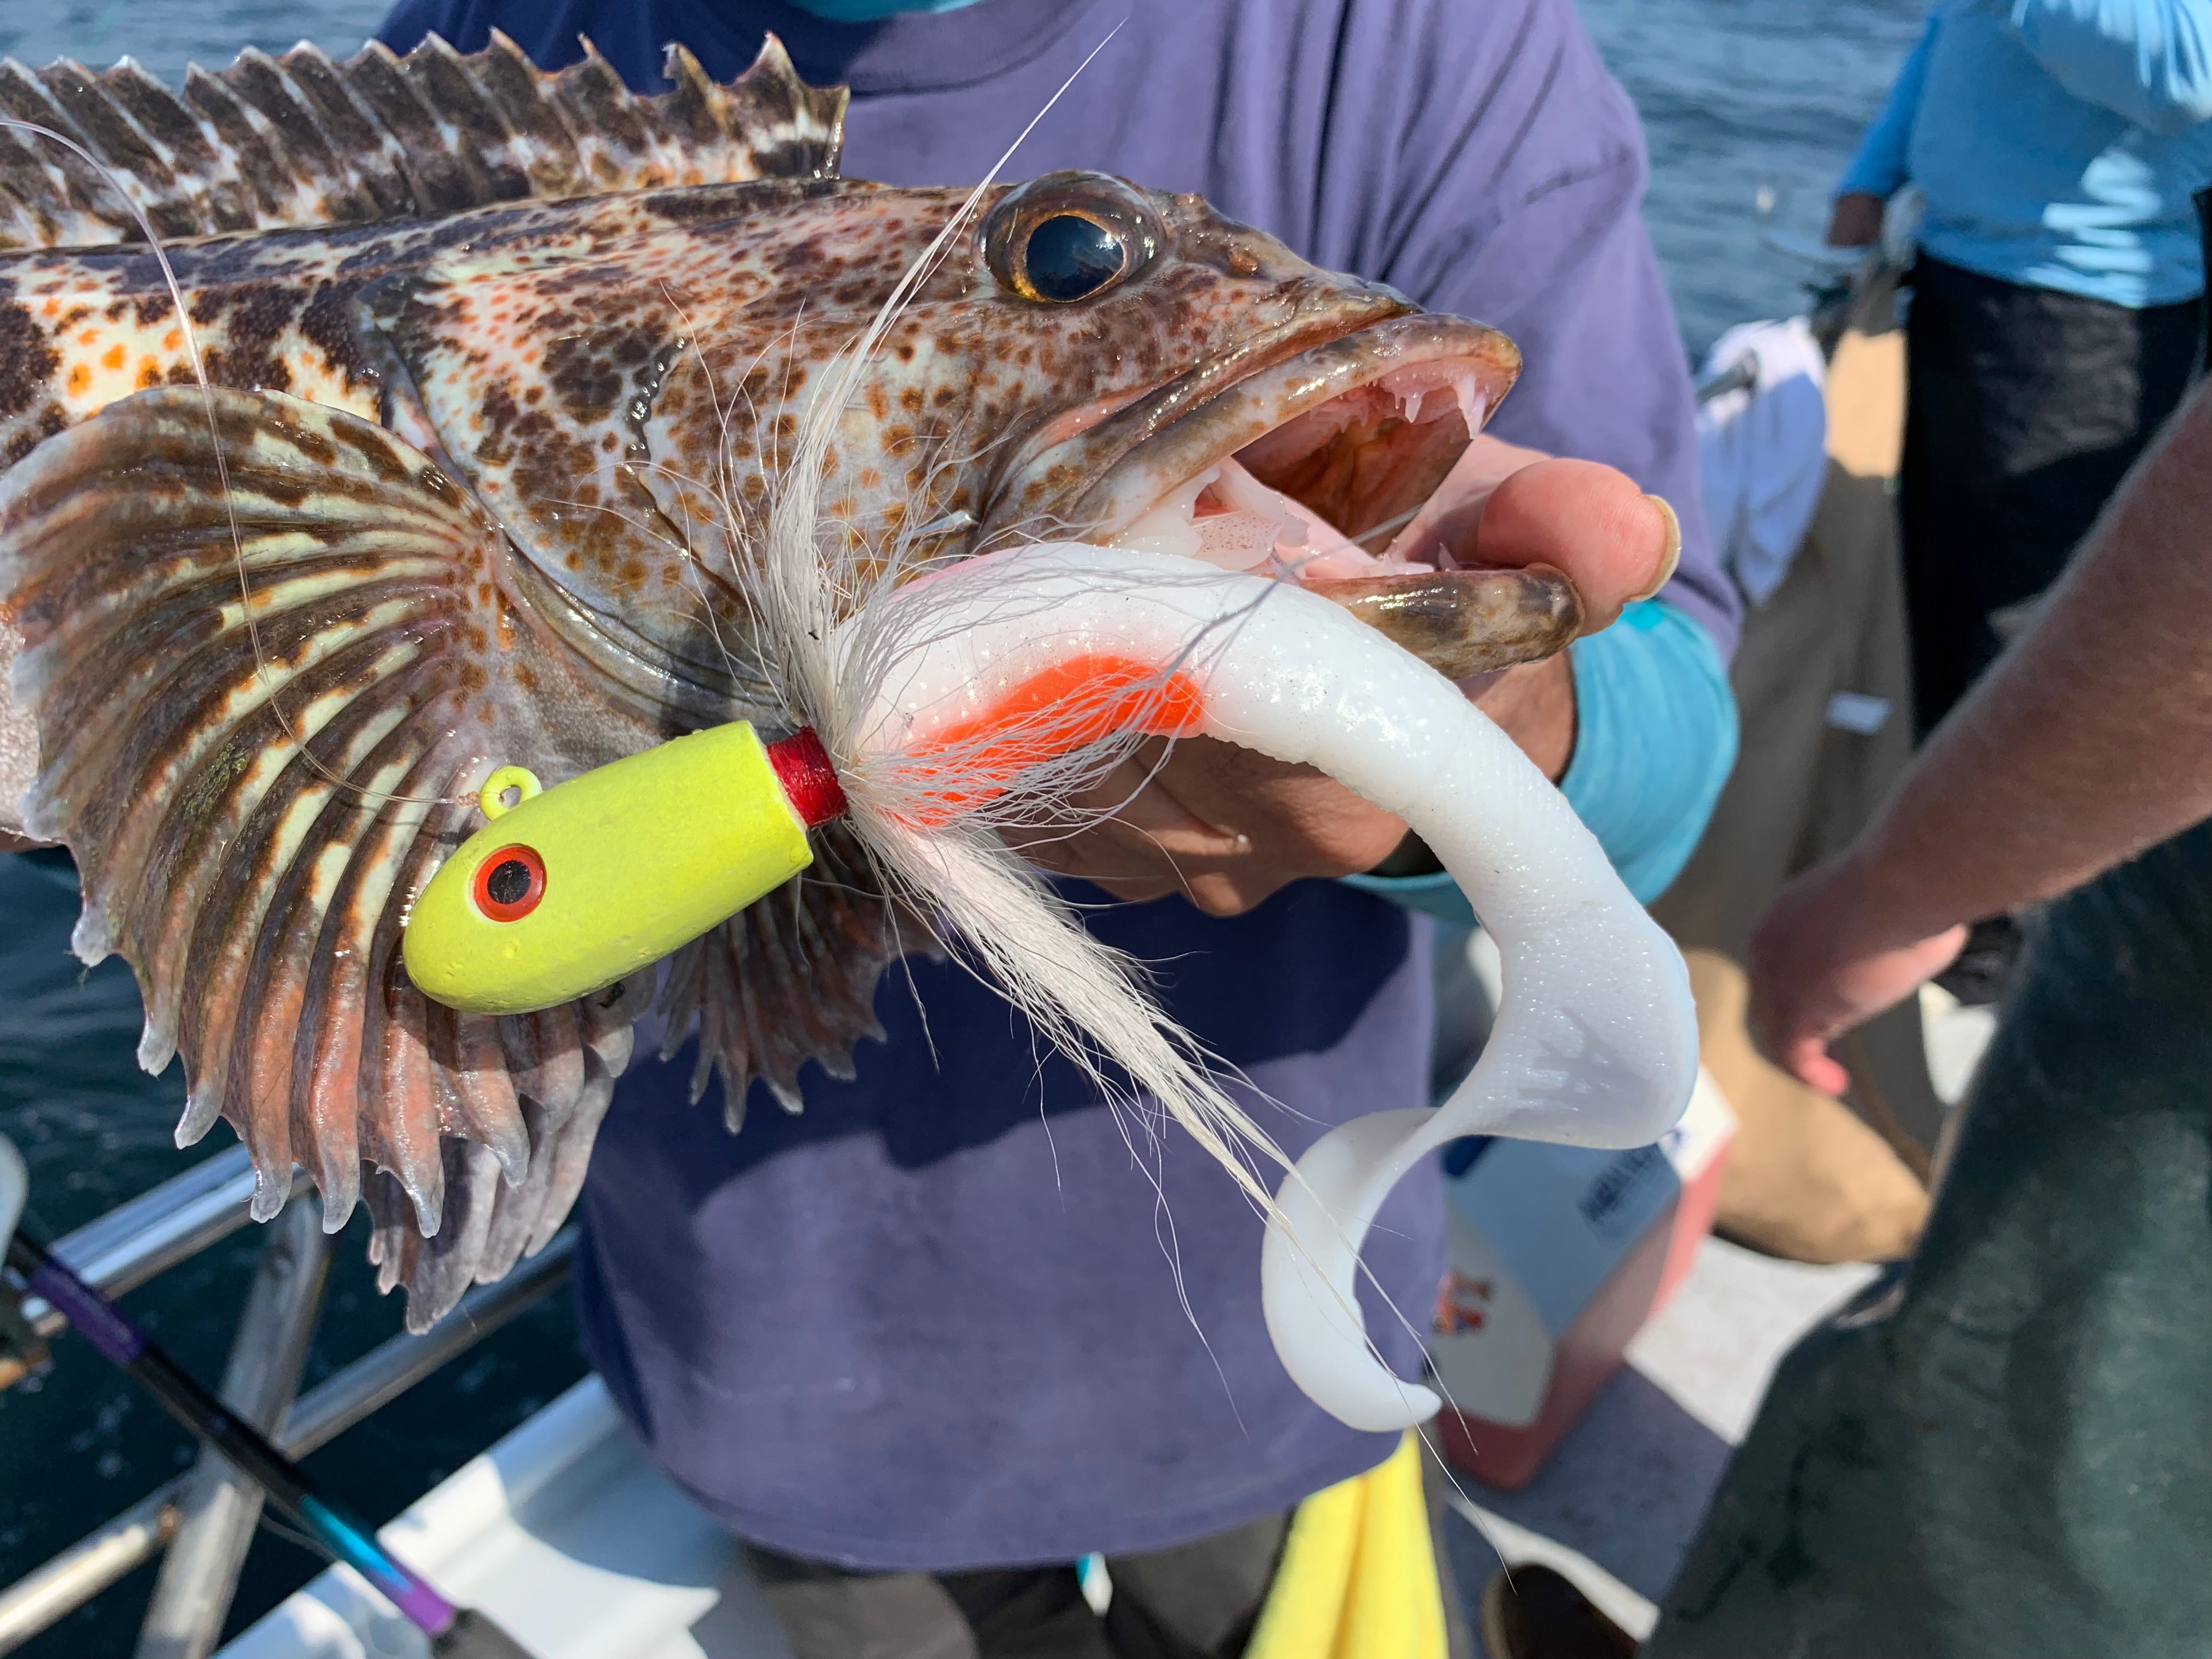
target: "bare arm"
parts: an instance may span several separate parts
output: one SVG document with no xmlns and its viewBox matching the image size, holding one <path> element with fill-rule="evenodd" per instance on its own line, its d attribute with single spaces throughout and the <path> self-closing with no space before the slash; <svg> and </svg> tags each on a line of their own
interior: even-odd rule
<svg viewBox="0 0 2212 1659">
<path fill-rule="evenodd" d="M 1778 899 L 1753 940 L 1753 1018 L 1776 1053 L 1808 1083 L 1836 1090 L 1842 1073 L 1826 1055 L 1826 1041 L 1900 1000 L 1955 953 L 1964 924 L 2064 892 L 2212 813 L 2212 389 L 2200 387 L 2124 484 L 2029 631 L 1937 732 L 1876 820 L 1843 856 L 1799 878 Z"/>
</svg>

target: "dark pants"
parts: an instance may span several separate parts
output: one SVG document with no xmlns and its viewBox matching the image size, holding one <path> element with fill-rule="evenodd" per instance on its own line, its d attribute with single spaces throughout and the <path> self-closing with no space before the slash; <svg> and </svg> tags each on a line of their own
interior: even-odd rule
<svg viewBox="0 0 2212 1659">
<path fill-rule="evenodd" d="M 1285 1513 L 1174 1548 L 1107 1559 L 1115 1592 L 1103 1619 L 1092 1614 L 1073 1565 L 937 1573 L 860 1573 L 747 1546 L 751 1567 L 798 1659 L 1237 1659 L 1243 1651 L 1270 1589 L 1291 1516 Z M 1474 1659 L 1473 1643 L 1443 1543 L 1449 1481 L 1431 1456 L 1424 1455 L 1424 1480 L 1444 1607 L 1449 1659 Z"/>
<path fill-rule="evenodd" d="M 1173 1550 L 1109 1559 L 1115 1594 L 1104 1619 L 1093 1614 L 1071 1565 L 957 1572 L 861 1574 L 748 1547 L 753 1569 L 799 1659 L 1234 1659 L 1242 1653 L 1267 1593 L 1290 1518 L 1284 1514 Z"/>
<path fill-rule="evenodd" d="M 2139 309 L 1993 279 L 1923 257 L 1914 268 L 1908 325 L 1909 387 L 1900 507 L 1917 730 L 1928 732 L 1994 659 L 2032 601 L 2054 580 L 2130 465 L 2182 398 L 2198 349 L 2199 302 Z"/>
<path fill-rule="evenodd" d="M 1917 1256 L 1799 1345 L 1784 1361 L 1670 1594 L 1646 1659 L 2200 1659 L 2212 1650 L 2212 824 L 2202 825 L 2057 902 L 2030 928 L 2027 953 L 1961 1123 Z"/>
</svg>

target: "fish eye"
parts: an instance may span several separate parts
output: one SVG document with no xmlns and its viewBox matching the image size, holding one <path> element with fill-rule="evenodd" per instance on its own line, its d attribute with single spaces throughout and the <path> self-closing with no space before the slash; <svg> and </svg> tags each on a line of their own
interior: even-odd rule
<svg viewBox="0 0 2212 1659">
<path fill-rule="evenodd" d="M 1084 214 L 1070 212 L 1055 214 L 1039 222 L 1030 232 L 1019 268 L 1035 297 L 1060 304 L 1088 297 L 1119 278 L 1127 262 L 1127 252 L 1111 229 Z"/>
<path fill-rule="evenodd" d="M 471 884 L 471 895 L 476 908 L 488 919 L 501 923 L 518 921 L 535 910 L 543 899 L 547 884 L 543 858 L 532 848 L 516 843 L 494 851 L 477 866 Z"/>
<path fill-rule="evenodd" d="M 1046 176 L 1012 193 L 999 204 L 984 226 L 983 244 L 987 259 L 1000 283 L 1024 299 L 1046 304 L 1066 305 L 1097 296 L 1123 281 L 1150 260 L 1160 240 L 1157 220 L 1144 198 L 1129 186 L 1102 175 L 1060 173 Z"/>
</svg>

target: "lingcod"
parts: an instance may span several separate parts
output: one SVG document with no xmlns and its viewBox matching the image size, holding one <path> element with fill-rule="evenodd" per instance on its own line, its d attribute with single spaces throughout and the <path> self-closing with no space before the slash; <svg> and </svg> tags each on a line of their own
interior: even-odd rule
<svg viewBox="0 0 2212 1659">
<path fill-rule="evenodd" d="M 696 1030 L 701 1084 L 719 1069 L 732 1127 L 755 1081 L 795 1109 L 803 1066 L 848 1076 L 885 963 L 929 940 L 832 824 L 806 873 L 644 974 L 552 1010 L 499 1017 L 456 1013 L 410 984 L 398 946 L 411 897 L 472 826 L 473 791 L 501 763 L 555 781 L 721 721 L 785 725 L 740 580 L 825 368 L 880 314 L 890 319 L 842 405 L 815 483 L 841 557 L 959 558 L 1042 535 L 1182 553 L 1314 584 L 1455 676 L 1556 651 L 1580 621 L 1573 590 L 1553 574 L 1426 572 L 1390 550 L 1514 380 L 1518 357 L 1503 335 L 1310 264 L 1194 198 L 1077 172 L 969 190 L 892 188 L 838 176 L 844 93 L 805 86 L 773 39 L 744 76 L 719 85 L 672 47 L 665 94 L 635 96 L 598 55 L 550 76 L 500 36 L 483 52 L 248 53 L 172 91 L 137 69 L 1 64 L 0 665 L 14 670 L 0 720 L 0 826 L 68 845 L 84 886 L 76 952 L 129 960 L 145 1000 L 143 1065 L 185 1064 L 185 1145 L 227 1118 L 254 1158 L 257 1217 L 274 1215 L 303 1168 L 333 1225 L 366 1201 L 384 1288 L 404 1283 L 417 1329 L 549 1239 L 569 1209 L 638 1018 L 659 996 L 673 1044 Z"/>
</svg>

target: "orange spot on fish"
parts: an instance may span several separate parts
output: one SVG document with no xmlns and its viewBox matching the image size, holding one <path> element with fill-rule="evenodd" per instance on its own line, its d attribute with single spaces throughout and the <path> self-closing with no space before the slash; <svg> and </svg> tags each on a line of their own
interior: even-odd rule
<svg viewBox="0 0 2212 1659">
<path fill-rule="evenodd" d="M 1195 734 L 1201 727 L 1205 708 L 1201 689 L 1188 675 L 1109 653 L 1075 654 L 1016 684 L 981 712 L 937 732 L 908 755 L 926 774 L 933 759 L 958 774 L 958 784 L 919 792 L 926 805 L 908 819 L 916 829 L 939 828 L 964 811 L 1003 794 L 1018 773 L 1118 733 L 1175 737 Z"/>
<path fill-rule="evenodd" d="M 165 334 L 162 343 L 164 349 L 174 351 L 180 349 L 183 343 L 182 331 L 173 327 Z"/>
<path fill-rule="evenodd" d="M 82 362 L 71 368 L 67 381 L 67 391 L 71 397 L 82 397 L 89 388 L 91 376 L 89 368 Z"/>
<path fill-rule="evenodd" d="M 101 336 L 98 329 L 87 329 L 79 335 L 79 343 L 88 347 L 96 344 Z"/>
<path fill-rule="evenodd" d="M 126 348 L 119 343 L 112 348 L 101 359 L 102 367 L 111 371 L 118 371 L 124 367 L 127 356 Z"/>
<path fill-rule="evenodd" d="M 137 384 L 140 389 L 150 388 L 160 385 L 162 376 L 157 360 L 151 356 L 147 356 L 142 362 L 137 379 Z"/>
</svg>

